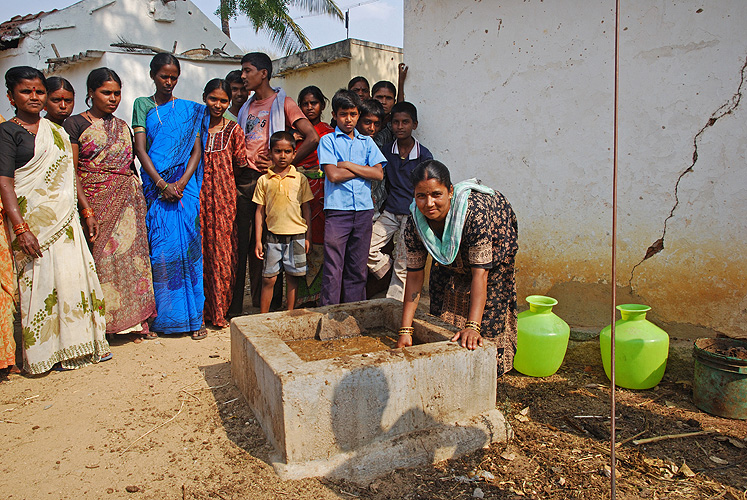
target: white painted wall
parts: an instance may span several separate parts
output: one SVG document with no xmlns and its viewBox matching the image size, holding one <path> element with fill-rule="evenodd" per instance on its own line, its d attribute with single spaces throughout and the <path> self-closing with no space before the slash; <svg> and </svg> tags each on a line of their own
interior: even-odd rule
<svg viewBox="0 0 747 500">
<path fill-rule="evenodd" d="M 83 0 L 68 7 L 21 26 L 22 31 L 30 33 L 20 41 L 19 48 L 0 51 L 0 77 L 12 66 L 27 65 L 43 69 L 47 68 L 47 60 L 56 56 L 52 48 L 53 43 L 62 57 L 68 57 L 90 50 L 122 50 L 113 48 L 110 44 L 122 41 L 152 46 L 171 51 L 176 40 L 178 53 L 203 46 L 211 50 L 223 47 L 229 55 L 241 55 L 240 48 L 227 37 L 190 0 L 173 0 L 164 5 L 161 0 Z M 148 70 L 140 71 L 142 56 L 133 56 L 132 68 L 138 67 L 138 72 L 119 72 L 125 83 L 146 81 L 144 86 L 137 83 L 130 87 L 138 95 L 150 94 L 153 88 L 148 76 Z M 84 72 L 86 76 L 90 70 L 107 64 L 93 61 L 62 70 L 58 74 L 69 79 L 79 81 L 79 73 Z M 224 68 L 230 64 L 203 63 L 206 67 L 197 74 L 213 74 L 208 68 L 215 67 L 215 76 L 225 76 Z M 13 115 L 7 100 L 1 99 L 0 112 L 5 116 Z M 180 85 L 199 87 L 199 96 L 206 81 L 198 80 L 184 85 L 184 78 Z M 80 95 L 84 97 L 85 85 L 73 84 Z M 83 111 L 82 98 L 76 112 Z M 122 61 L 120 65 L 123 69 L 128 65 Z M 199 66 L 190 63 L 182 66 Z M 147 57 L 146 69 L 151 58 Z"/>
<path fill-rule="evenodd" d="M 508 196 L 519 217 L 520 243 L 517 272 L 520 294 L 554 293 L 574 323 L 599 326 L 608 322 L 612 172 L 614 55 L 614 1 L 461 0 L 405 0 L 405 62 L 410 66 L 406 95 L 419 106 L 418 138 L 451 168 L 456 181 L 476 175 Z M 740 0 L 694 1 L 622 0 L 621 25 L 618 288 L 622 301 L 633 300 L 653 306 L 653 317 L 677 332 L 747 336 L 747 224 L 744 216 L 747 205 L 747 100 L 738 100 L 747 90 L 745 67 L 747 60 L 747 2 Z M 667 225 L 663 251 L 631 270 L 662 235 L 664 222 L 674 205 L 676 180 L 693 162 L 694 138 L 715 116 L 732 107 L 734 111 L 718 119 L 698 137 L 698 161 L 679 183 L 679 203 Z"/>
</svg>

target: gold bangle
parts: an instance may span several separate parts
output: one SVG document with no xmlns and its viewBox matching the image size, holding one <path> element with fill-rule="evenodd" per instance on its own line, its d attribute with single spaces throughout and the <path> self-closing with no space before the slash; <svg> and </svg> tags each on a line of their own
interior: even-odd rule
<svg viewBox="0 0 747 500">
<path fill-rule="evenodd" d="M 19 235 L 30 230 L 28 223 L 24 222 L 20 224 L 18 224 L 13 226 L 13 230 L 15 235 Z"/>
<path fill-rule="evenodd" d="M 465 324 L 465 329 L 467 328 L 472 329 L 479 334 L 481 333 L 481 328 L 479 323 L 475 321 L 467 321 Z"/>
<path fill-rule="evenodd" d="M 80 210 L 80 216 L 84 218 L 95 217 L 95 214 L 92 208 L 85 208 Z"/>
<path fill-rule="evenodd" d="M 400 327 L 398 331 L 398 335 L 400 336 L 404 335 L 408 335 L 412 336 L 415 330 L 414 327 Z"/>
</svg>

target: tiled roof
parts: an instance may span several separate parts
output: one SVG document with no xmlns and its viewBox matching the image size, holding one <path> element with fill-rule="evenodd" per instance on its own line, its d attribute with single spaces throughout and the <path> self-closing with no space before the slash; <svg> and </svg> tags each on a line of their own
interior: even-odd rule
<svg viewBox="0 0 747 500">
<path fill-rule="evenodd" d="M 30 14 L 23 16 L 18 15 L 5 22 L 0 23 L 0 49 L 7 48 L 9 43 L 19 39 L 22 35 L 18 27 L 26 23 L 30 22 L 57 11 L 57 9 L 50 11 L 43 11 L 36 14 Z"/>
<path fill-rule="evenodd" d="M 53 74 L 66 66 L 72 65 L 81 62 L 92 61 L 90 60 L 99 59 L 104 55 L 104 51 L 96 50 L 87 50 L 76 55 L 68 57 L 52 58 L 47 60 L 48 67 L 44 72 L 46 76 L 52 75 Z"/>
</svg>

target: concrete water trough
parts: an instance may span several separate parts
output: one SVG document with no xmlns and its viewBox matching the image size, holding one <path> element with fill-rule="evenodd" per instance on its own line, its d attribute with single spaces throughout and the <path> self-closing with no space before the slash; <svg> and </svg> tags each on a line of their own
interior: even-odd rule
<svg viewBox="0 0 747 500">
<path fill-rule="evenodd" d="M 344 479 L 364 484 L 396 468 L 418 466 L 458 456 L 506 439 L 512 434 L 511 428 L 496 407 L 496 346 L 489 341 L 480 349 L 469 351 L 449 341 L 455 328 L 431 316 L 418 313 L 414 321 L 416 345 L 402 349 L 387 348 L 396 338 L 401 316 L 402 304 L 389 298 L 313 309 L 241 317 L 233 320 L 231 326 L 231 377 L 249 404 L 274 450 L 270 459 L 279 477 L 287 479 L 321 476 Z M 345 345 L 365 337 L 377 336 L 384 350 L 351 354 Z M 324 358 L 306 362 L 296 352 L 301 344 L 308 346 L 318 342 Z"/>
</svg>

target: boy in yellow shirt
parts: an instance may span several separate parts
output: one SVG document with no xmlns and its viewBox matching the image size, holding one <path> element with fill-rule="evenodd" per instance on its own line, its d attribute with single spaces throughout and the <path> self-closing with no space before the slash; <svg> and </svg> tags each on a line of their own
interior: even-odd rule
<svg viewBox="0 0 747 500">
<path fill-rule="evenodd" d="M 309 203 L 313 197 L 307 178 L 298 172 L 291 162 L 295 154 L 295 140 L 292 134 L 286 131 L 274 132 L 270 139 L 270 157 L 273 167 L 258 179 L 252 202 L 257 204 L 254 227 L 261 228 L 266 221 L 268 232 L 264 249 L 261 238 L 262 231 L 256 231 L 255 253 L 258 259 L 264 260 L 260 307 L 260 313 L 269 312 L 274 286 L 282 266 L 287 278 L 287 310 L 294 310 L 298 285 L 298 277 L 306 275 L 306 253 L 310 251 L 311 233 L 311 212 Z"/>
</svg>

